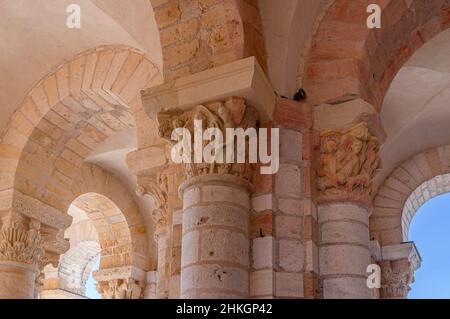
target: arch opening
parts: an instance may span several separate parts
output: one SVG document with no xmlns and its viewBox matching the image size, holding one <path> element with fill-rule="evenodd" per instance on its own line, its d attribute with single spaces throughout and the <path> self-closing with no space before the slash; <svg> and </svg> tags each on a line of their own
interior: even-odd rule
<svg viewBox="0 0 450 319">
<path fill-rule="evenodd" d="M 447 250 L 450 242 L 448 235 L 448 230 L 450 227 L 450 217 L 448 213 L 450 202 L 450 194 L 448 191 L 448 176 L 440 180 L 436 180 L 430 184 L 420 186 L 425 188 L 419 188 L 416 190 L 421 190 L 422 194 L 427 193 L 426 200 L 416 197 L 412 195 L 413 200 L 417 200 L 420 206 L 416 211 L 411 221 L 408 226 L 408 239 L 413 240 L 419 251 L 422 259 L 421 266 L 414 273 L 414 280 L 411 284 L 407 299 L 441 299 L 450 297 L 450 277 L 447 273 L 447 270 L 450 266 L 450 260 L 443 252 Z M 433 186 L 438 187 L 428 196 L 428 187 Z"/>
<path fill-rule="evenodd" d="M 41 294 L 41 298 L 65 298 L 72 299 L 87 298 L 91 296 L 98 297 L 100 293 L 103 298 L 118 298 L 118 295 L 112 296 L 106 295 L 103 287 L 109 285 L 109 280 L 117 280 L 113 274 L 125 268 L 138 267 L 143 267 L 147 261 L 134 246 L 129 224 L 124 212 L 109 198 L 100 194 L 91 192 L 78 196 L 70 205 L 68 213 L 74 218 L 71 225 L 65 232 L 65 237 L 70 241 L 70 249 L 61 256 L 58 267 L 47 266 L 44 270 L 45 277 L 44 282 L 44 288 Z M 140 287 L 141 291 L 146 287 Z M 107 279 L 108 275 L 113 277 Z M 98 294 L 94 293 L 95 288 Z M 92 286 L 87 286 L 88 282 Z"/>
</svg>

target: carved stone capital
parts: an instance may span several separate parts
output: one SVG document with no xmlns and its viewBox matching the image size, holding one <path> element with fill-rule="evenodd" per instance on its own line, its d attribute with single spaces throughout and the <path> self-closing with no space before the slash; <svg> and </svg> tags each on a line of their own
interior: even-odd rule
<svg viewBox="0 0 450 319">
<path fill-rule="evenodd" d="M 25 263 L 35 267 L 40 268 L 44 260 L 45 254 L 45 250 L 43 246 L 43 240 L 41 236 L 41 225 L 39 221 L 33 220 L 29 220 L 16 214 L 13 214 L 3 218 L 2 224 L 0 230 L 0 260 Z"/>
<path fill-rule="evenodd" d="M 194 154 L 195 120 L 202 120 L 202 133 L 209 128 L 219 129 L 222 134 L 223 142 L 221 149 L 222 155 L 226 154 L 225 150 L 228 143 L 233 143 L 232 145 L 237 155 L 237 146 L 235 141 L 226 141 L 226 128 L 241 128 L 245 130 L 249 128 L 256 128 L 259 116 L 255 108 L 248 106 L 243 98 L 232 97 L 222 101 L 213 102 L 195 106 L 187 111 L 175 110 L 160 112 L 157 115 L 160 136 L 173 144 L 178 142 L 172 140 L 172 132 L 178 128 L 183 128 L 189 130 L 191 137 L 191 154 L 188 155 L 189 159 L 189 164 L 184 161 L 186 177 L 191 178 L 197 176 L 212 174 L 226 174 L 235 175 L 250 180 L 253 170 L 253 165 L 246 163 L 228 163 L 217 161 L 210 163 L 195 163 Z M 211 142 L 202 140 L 202 149 Z"/>
<path fill-rule="evenodd" d="M 113 279 L 108 281 L 98 282 L 97 286 L 97 290 L 102 297 L 102 299 L 142 299 L 145 287 L 145 283 L 136 280 L 131 278 L 125 279 Z"/>
<path fill-rule="evenodd" d="M 153 222 L 155 229 L 155 233 L 159 230 L 167 226 L 168 222 L 168 176 L 163 173 L 159 173 L 148 179 L 147 178 L 145 184 L 138 185 L 136 189 L 136 194 L 139 196 L 150 195 L 154 199 L 155 207 L 152 212 L 152 216 Z"/>
<path fill-rule="evenodd" d="M 384 246 L 381 250 L 383 259 L 380 263 L 382 272 L 380 293 L 382 298 L 397 299 L 405 299 L 410 289 L 409 286 L 414 280 L 414 272 L 420 267 L 421 261 L 420 255 L 413 241 L 399 244 Z"/>
<path fill-rule="evenodd" d="M 145 288 L 146 274 L 144 271 L 134 267 L 119 267 L 121 268 L 116 268 L 100 270 L 94 273 L 94 277 L 97 281 L 97 291 L 101 294 L 103 299 L 141 299 Z"/>
<path fill-rule="evenodd" d="M 381 287 L 380 289 L 381 297 L 385 299 L 405 299 L 410 289 L 409 285 L 413 280 L 413 272 L 407 260 L 400 261 L 395 265 L 388 261 L 381 262 L 381 270 L 382 274 L 381 279 Z"/>
<path fill-rule="evenodd" d="M 318 200 L 324 202 L 347 201 L 352 201 L 370 205 L 372 199 L 374 194 L 373 183 L 373 179 L 376 173 L 381 166 L 381 161 L 378 155 L 380 144 L 378 139 L 370 133 L 367 123 L 363 122 L 348 129 L 342 130 L 335 130 L 325 131 L 320 133 L 320 143 L 318 149 L 318 159 L 315 166 L 316 172 L 316 183 L 318 195 Z"/>
</svg>

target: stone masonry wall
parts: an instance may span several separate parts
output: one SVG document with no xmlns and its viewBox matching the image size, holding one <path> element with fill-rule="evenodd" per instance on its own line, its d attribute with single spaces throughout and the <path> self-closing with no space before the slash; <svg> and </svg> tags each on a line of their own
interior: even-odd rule
<svg viewBox="0 0 450 319">
<path fill-rule="evenodd" d="M 251 224 L 252 250 L 251 296 L 258 298 L 274 297 L 279 298 L 317 298 L 318 281 L 317 215 L 311 197 L 311 132 L 312 120 L 309 106 L 285 99 L 278 99 L 276 105 L 274 121 L 270 126 L 280 128 L 280 168 L 276 176 L 266 175 L 260 175 L 255 178 L 255 187 L 252 197 L 252 220 Z"/>
</svg>

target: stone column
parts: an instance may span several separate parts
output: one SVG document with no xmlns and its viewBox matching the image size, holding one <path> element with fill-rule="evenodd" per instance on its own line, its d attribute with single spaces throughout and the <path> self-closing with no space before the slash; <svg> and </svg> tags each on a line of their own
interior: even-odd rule
<svg viewBox="0 0 450 319">
<path fill-rule="evenodd" d="M 169 239 L 167 226 L 163 228 L 158 229 L 155 234 L 155 238 L 157 242 L 157 249 L 158 253 L 157 264 L 157 278 L 156 293 L 159 299 L 168 299 L 169 290 L 169 285 L 168 262 L 167 258 L 168 246 Z"/>
<path fill-rule="evenodd" d="M 322 281 L 323 293 L 323 298 L 369 298 L 371 294 L 366 282 L 368 274 L 366 270 L 371 261 L 369 230 L 368 226 L 373 192 L 372 187 L 372 181 L 376 171 L 380 165 L 380 161 L 378 157 L 379 144 L 378 139 L 370 133 L 367 123 L 363 122 L 344 130 L 331 130 L 320 133 L 320 142 L 318 158 L 316 165 L 318 213 L 318 219 L 320 230 L 320 247 L 319 251 L 320 277 Z"/>
<path fill-rule="evenodd" d="M 137 192 L 138 196 L 142 196 L 148 194 L 153 198 L 155 207 L 152 213 L 152 217 L 154 229 L 154 237 L 157 244 L 157 257 L 156 294 L 159 299 L 167 299 L 169 294 L 169 271 L 168 258 L 169 248 L 168 244 L 169 240 L 168 221 L 169 208 L 168 204 L 168 178 L 166 174 L 159 173 L 147 180 L 146 184 L 138 186 Z"/>
<path fill-rule="evenodd" d="M 369 209 L 360 205 L 351 203 L 332 203 L 328 204 L 321 204 L 318 208 L 318 214 L 321 237 L 320 254 L 320 270 L 323 288 L 323 298 L 370 298 L 370 292 L 366 284 L 367 275 L 366 271 L 367 267 L 371 262 L 371 258 L 369 244 L 369 232 L 368 227 Z"/>
<path fill-rule="evenodd" d="M 231 175 L 219 175 L 211 174 L 190 179 L 183 184 L 180 189 L 183 195 L 183 225 L 181 279 L 181 298 L 191 299 L 196 298 L 249 298 L 249 196 L 244 179 Z"/>
<path fill-rule="evenodd" d="M 189 161 L 184 160 L 187 179 L 179 188 L 183 199 L 183 223 L 181 269 L 181 298 L 249 298 L 249 203 L 248 182 L 252 174 L 252 166 L 247 163 L 224 163 L 217 159 L 210 163 L 194 161 L 194 154 L 188 154 Z M 226 140 L 226 129 L 239 127 L 244 129 L 255 128 L 258 116 L 255 109 L 246 105 L 245 100 L 241 98 L 230 98 L 224 101 L 206 103 L 194 107 L 187 111 L 176 110 L 158 113 L 160 136 L 170 141 L 173 130 L 181 127 L 189 130 L 191 138 L 195 138 L 194 120 L 202 120 L 202 133 L 209 128 L 216 128 L 222 133 L 224 143 L 221 147 L 225 155 L 225 144 L 235 148 L 238 142 Z M 206 142 L 202 140 L 202 152 Z M 196 145 L 193 139 L 191 145 Z"/>
<path fill-rule="evenodd" d="M 35 298 L 36 282 L 39 277 L 39 270 L 44 257 L 45 252 L 43 246 L 43 241 L 40 234 L 40 222 L 33 220 L 28 220 L 16 214 L 12 214 L 3 218 L 0 231 L 0 299 L 31 299 Z"/>
<path fill-rule="evenodd" d="M 147 282 L 146 287 L 144 291 L 144 299 L 158 299 L 157 296 L 156 290 L 157 284 L 157 272 L 155 271 L 151 271 L 147 272 L 146 277 Z"/>
</svg>

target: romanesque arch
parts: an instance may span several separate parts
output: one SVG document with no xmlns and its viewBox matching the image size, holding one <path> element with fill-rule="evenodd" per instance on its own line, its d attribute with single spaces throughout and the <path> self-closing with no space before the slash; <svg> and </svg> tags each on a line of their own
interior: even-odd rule
<svg viewBox="0 0 450 319">
<path fill-rule="evenodd" d="M 371 1 L 359 0 L 355 1 L 335 0 L 325 14 L 313 40 L 308 62 L 305 69 L 305 78 L 304 85 L 313 104 L 327 103 L 331 102 L 336 103 L 358 96 L 373 105 L 376 109 L 380 109 L 383 103 L 384 97 L 393 79 L 399 70 L 412 54 L 426 42 L 442 31 L 450 27 L 450 4 L 448 0 L 426 1 L 418 0 L 409 2 L 392 0 L 388 1 Z M 382 7 L 382 28 L 371 30 L 367 28 L 366 22 L 368 15 L 366 11 L 368 4 L 377 3 Z"/>
<path fill-rule="evenodd" d="M 127 292 L 131 292 L 134 286 L 134 298 L 141 298 L 145 287 L 145 274 L 150 268 L 150 255 L 146 224 L 142 215 L 133 198 L 116 178 L 99 167 L 91 164 L 85 164 L 80 168 L 80 173 L 73 181 L 71 190 L 70 205 L 67 210 L 74 218 L 74 222 L 65 233 L 65 237 L 70 240 L 70 249 L 61 256 L 56 279 L 51 269 L 44 271 L 46 276 L 43 285 L 43 294 L 45 298 L 59 296 L 68 292 L 75 294 L 83 295 L 86 281 L 96 262 L 100 258 L 99 269 L 94 274 L 99 292 L 105 298 L 128 298 Z M 121 294 L 117 293 L 121 286 Z M 136 295 L 138 289 L 140 293 Z"/>
<path fill-rule="evenodd" d="M 99 257 L 100 249 L 98 242 L 94 241 L 83 241 L 67 251 L 62 257 L 57 272 L 57 277 L 59 280 L 61 289 L 76 295 L 83 296 L 86 294 L 86 283 Z M 42 298 L 43 293 L 45 297 L 46 290 L 40 293 Z"/>
<path fill-rule="evenodd" d="M 92 222 L 97 232 L 101 248 L 100 269 L 128 266 L 133 266 L 146 271 L 149 266 L 149 256 L 147 232 L 144 219 L 132 197 L 117 179 L 100 168 L 92 165 L 85 164 L 81 169 L 80 177 L 75 178 L 72 188 L 73 199 L 71 203 L 84 211 Z"/>
<path fill-rule="evenodd" d="M 139 110 L 139 94 L 142 89 L 159 82 L 159 70 L 143 52 L 129 47 L 117 45 L 99 47 L 80 54 L 70 61 L 59 66 L 32 89 L 13 116 L 1 140 L 1 159 L 4 164 L 0 169 L 2 178 L 2 202 L 5 212 L 12 211 L 12 215 L 25 216 L 40 223 L 41 232 L 46 250 L 44 265 L 50 262 L 56 265 L 60 254 L 69 249 L 63 238 L 63 230 L 70 225 L 70 216 L 66 215 L 67 209 L 77 193 L 82 189 L 83 181 L 76 178 L 80 173 L 91 183 L 88 188 L 94 191 L 99 188 L 101 192 L 114 192 L 114 180 L 102 186 L 92 184 L 92 178 L 86 175 L 100 172 L 83 166 L 86 157 L 95 146 L 117 132 L 135 125 L 133 113 Z M 138 211 L 129 205 L 121 208 L 133 215 L 130 224 L 139 233 L 144 233 L 139 224 Z M 143 261 L 136 261 L 144 269 Z M 141 244 L 137 244 L 138 249 L 143 249 Z M 125 196 L 123 200 L 131 198 Z"/>
<path fill-rule="evenodd" d="M 378 191 L 374 201 L 374 210 L 370 220 L 371 237 L 379 241 L 381 246 L 398 244 L 408 240 L 407 234 L 411 220 L 416 212 L 423 203 L 432 198 L 448 191 L 447 174 L 450 174 L 449 165 L 449 146 L 441 146 L 420 152 L 405 161 L 394 170 L 385 181 Z"/>
</svg>

